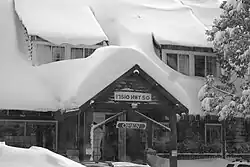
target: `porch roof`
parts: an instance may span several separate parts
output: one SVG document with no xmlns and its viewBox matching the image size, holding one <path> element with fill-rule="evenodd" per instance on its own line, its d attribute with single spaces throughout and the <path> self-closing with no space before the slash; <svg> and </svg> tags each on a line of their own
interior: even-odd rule
<svg viewBox="0 0 250 167">
<path fill-rule="evenodd" d="M 54 44 L 61 45 L 61 44 L 84 45 L 93 45 L 99 43 L 103 41 L 107 41 L 108 39 L 101 27 L 97 21 L 90 7 L 80 1 L 74 0 L 65 0 L 61 1 L 49 0 L 15 0 L 15 9 L 19 17 L 22 21 L 30 35 L 36 35 Z"/>
</svg>

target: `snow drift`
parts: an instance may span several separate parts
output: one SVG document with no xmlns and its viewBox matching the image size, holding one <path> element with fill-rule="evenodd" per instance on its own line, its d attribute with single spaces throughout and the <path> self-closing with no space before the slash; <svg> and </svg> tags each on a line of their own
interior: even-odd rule
<svg viewBox="0 0 250 167">
<path fill-rule="evenodd" d="M 35 68 L 31 67 L 25 59 L 27 59 L 28 52 L 27 47 L 25 44 L 25 38 L 24 31 L 22 25 L 18 19 L 13 9 L 13 5 L 12 1 L 6 0 L 0 0 L 0 25 L 1 29 L 0 34 L 1 37 L 0 42 L 0 52 L 1 50 L 0 59 L 0 109 L 32 110 L 43 111 L 54 110 L 58 110 L 58 102 L 53 94 L 51 94 L 49 87 L 43 83 L 37 72 Z"/>
<path fill-rule="evenodd" d="M 8 146 L 0 143 L 0 166 L 3 167 L 84 167 L 84 165 L 82 165 L 67 158 L 57 154 L 44 148 L 38 147 L 32 147 L 28 149 Z"/>
</svg>

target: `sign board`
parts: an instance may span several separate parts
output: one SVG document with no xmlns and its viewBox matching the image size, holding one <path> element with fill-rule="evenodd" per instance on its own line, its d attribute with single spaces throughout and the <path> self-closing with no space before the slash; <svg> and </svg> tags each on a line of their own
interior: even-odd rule
<svg viewBox="0 0 250 167">
<path fill-rule="evenodd" d="M 152 97 L 150 93 L 146 93 L 134 92 L 114 92 L 114 100 L 117 101 L 131 101 L 146 102 L 152 101 Z"/>
<path fill-rule="evenodd" d="M 146 125 L 148 124 L 141 122 L 135 122 L 121 121 L 117 121 L 116 128 L 120 128 L 131 129 L 141 129 L 145 130 L 146 129 Z"/>
</svg>

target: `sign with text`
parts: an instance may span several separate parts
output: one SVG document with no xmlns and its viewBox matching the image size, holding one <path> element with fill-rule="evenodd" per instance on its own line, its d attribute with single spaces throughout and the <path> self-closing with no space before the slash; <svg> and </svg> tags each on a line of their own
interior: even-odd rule
<svg viewBox="0 0 250 167">
<path fill-rule="evenodd" d="M 117 101 L 135 101 L 144 102 L 148 102 L 152 100 L 151 94 L 149 93 L 132 92 L 114 92 L 114 100 Z"/>
<path fill-rule="evenodd" d="M 135 122 L 121 121 L 117 121 L 116 128 L 120 128 L 131 129 L 141 129 L 145 130 L 146 128 L 146 123 L 140 122 Z"/>
</svg>

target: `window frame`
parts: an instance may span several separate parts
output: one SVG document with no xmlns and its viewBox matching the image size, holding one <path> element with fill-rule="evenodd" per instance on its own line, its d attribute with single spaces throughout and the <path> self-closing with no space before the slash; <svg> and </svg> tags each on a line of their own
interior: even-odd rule
<svg viewBox="0 0 250 167">
<path fill-rule="evenodd" d="M 82 51 L 82 57 L 80 58 L 85 58 L 85 48 L 83 47 L 70 47 L 70 59 L 79 59 L 77 58 L 72 56 L 72 49 L 81 49 Z"/>
<path fill-rule="evenodd" d="M 64 46 L 54 45 L 50 45 L 51 50 L 52 54 L 52 62 L 54 62 L 61 61 L 66 59 L 66 47 Z M 64 55 L 62 58 L 60 55 L 60 60 L 55 60 L 55 58 L 53 54 L 53 47 L 62 48 L 64 49 Z"/>
<path fill-rule="evenodd" d="M 165 64 L 167 64 L 167 57 L 164 59 L 163 57 L 168 55 L 166 54 L 188 55 L 189 57 L 189 74 L 186 76 L 191 76 L 200 77 L 202 76 L 196 76 L 195 73 L 195 55 L 199 56 L 212 57 L 217 57 L 215 53 L 206 52 L 192 51 L 177 50 L 167 49 L 162 49 L 161 54 L 161 60 L 164 61 Z M 216 63 L 216 76 L 214 77 L 219 77 L 220 73 L 220 69 L 219 68 L 218 63 Z M 177 67 L 178 72 L 180 72 L 179 69 L 179 56 L 177 56 Z M 205 65 L 207 61 L 205 59 Z M 187 74 L 183 74 L 183 73 L 181 74 L 185 75 Z"/>
<path fill-rule="evenodd" d="M 208 72 L 208 67 L 207 69 L 208 65 L 208 62 L 207 57 L 215 57 L 216 58 L 215 54 L 214 56 L 201 55 L 195 54 L 194 55 L 194 71 L 195 69 L 196 71 L 195 64 L 195 57 L 197 56 L 201 56 L 205 58 L 205 62 L 204 73 L 205 76 L 199 76 L 195 75 L 195 71 L 194 72 L 194 76 L 201 77 L 206 77 L 208 74 L 207 70 Z M 216 70 L 215 68 L 216 74 L 217 75 L 213 77 L 218 77 L 218 66 L 216 61 L 216 68 L 215 66 Z"/>
<path fill-rule="evenodd" d="M 207 136 L 208 138 L 207 134 L 208 126 L 213 127 L 213 126 L 216 127 L 220 127 L 220 142 L 224 141 L 223 140 L 223 131 L 222 127 L 223 129 L 222 124 L 218 123 L 205 123 L 205 144 L 208 144 L 207 140 L 208 140 Z"/>
</svg>

